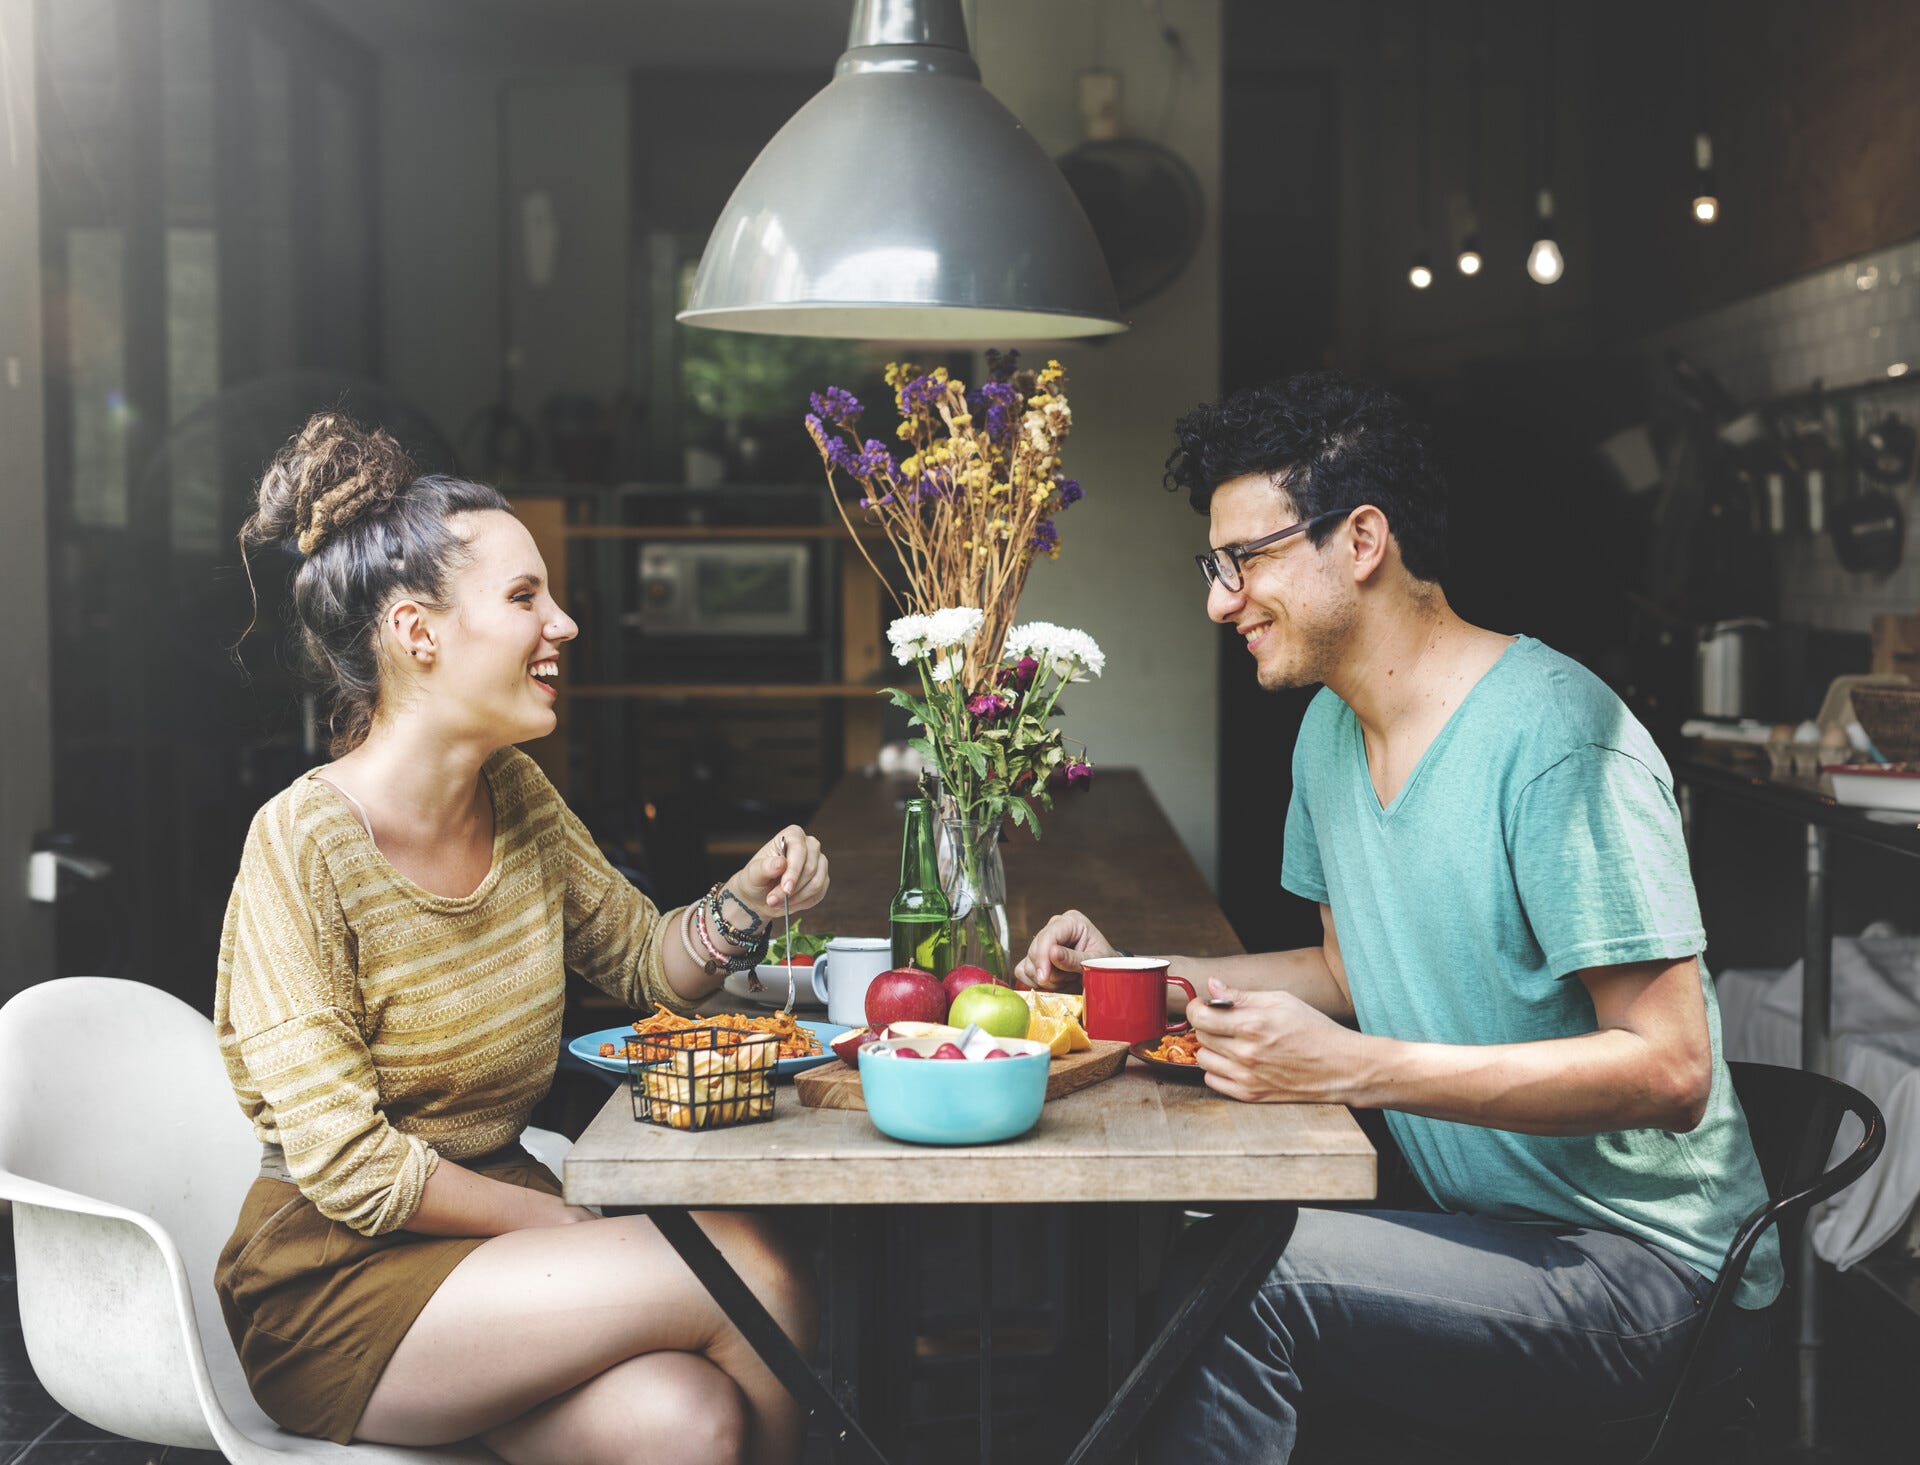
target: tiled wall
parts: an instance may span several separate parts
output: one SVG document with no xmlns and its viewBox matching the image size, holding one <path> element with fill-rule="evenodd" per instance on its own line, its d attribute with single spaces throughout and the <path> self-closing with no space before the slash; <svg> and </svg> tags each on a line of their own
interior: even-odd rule
<svg viewBox="0 0 1920 1465">
<path fill-rule="evenodd" d="M 1849 411 L 1862 429 L 1891 410 L 1920 426 L 1920 240 L 1911 240 L 1721 307 L 1656 335 L 1648 343 L 1650 361 L 1659 362 L 1670 346 L 1712 371 L 1743 407 L 1805 392 L 1817 382 L 1828 389 L 1861 386 L 1866 389 L 1833 403 L 1828 415 Z M 1875 613 L 1920 613 L 1920 497 L 1911 485 L 1893 490 L 1905 513 L 1906 539 L 1901 565 L 1890 575 L 1855 574 L 1840 566 L 1830 537 L 1799 535 L 1780 540 L 1781 617 L 1830 629 L 1868 631 Z M 1847 486 L 1830 473 L 1827 491 L 1830 500 Z"/>
</svg>

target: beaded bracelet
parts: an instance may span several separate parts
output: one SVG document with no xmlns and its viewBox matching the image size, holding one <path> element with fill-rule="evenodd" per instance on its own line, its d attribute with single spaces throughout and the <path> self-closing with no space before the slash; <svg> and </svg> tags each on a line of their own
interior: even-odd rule
<svg viewBox="0 0 1920 1465">
<path fill-rule="evenodd" d="M 721 952 L 710 934 L 703 909 L 699 904 L 694 904 L 695 928 L 701 945 L 721 971 L 730 972 L 748 971 L 760 964 L 768 945 L 764 938 L 754 943 L 745 943 L 742 951 L 732 957 Z"/>
<path fill-rule="evenodd" d="M 697 951 L 689 931 L 690 924 L 697 919 L 695 904 L 690 904 L 684 908 L 682 919 L 677 923 L 683 946 L 691 960 L 710 978 L 721 976 L 725 967 L 715 965 Z"/>
<path fill-rule="evenodd" d="M 735 945 L 746 947 L 764 939 L 770 932 L 769 921 L 762 917 L 743 901 L 719 882 L 709 889 L 706 900 L 706 912 L 713 930 Z M 747 912 L 749 921 L 745 928 L 736 928 L 724 918 L 723 903 L 725 898 L 731 898 Z"/>
</svg>

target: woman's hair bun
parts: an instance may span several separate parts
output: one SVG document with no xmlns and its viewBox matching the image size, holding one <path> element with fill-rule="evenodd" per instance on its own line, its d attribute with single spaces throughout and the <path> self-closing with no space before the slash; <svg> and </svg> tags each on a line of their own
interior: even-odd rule
<svg viewBox="0 0 1920 1465">
<path fill-rule="evenodd" d="M 366 430 L 342 413 L 324 412 L 314 415 L 274 458 L 261 480 L 257 510 L 244 536 L 257 542 L 292 539 L 302 554 L 311 555 L 331 536 L 356 521 L 382 512 L 417 476 L 415 466 L 396 440 L 382 429 Z"/>
</svg>

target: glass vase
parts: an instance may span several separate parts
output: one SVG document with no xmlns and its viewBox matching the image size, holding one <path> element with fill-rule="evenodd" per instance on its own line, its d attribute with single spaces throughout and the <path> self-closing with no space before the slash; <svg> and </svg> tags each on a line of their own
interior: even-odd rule
<svg viewBox="0 0 1920 1465">
<path fill-rule="evenodd" d="M 950 817 L 943 820 L 939 856 L 942 887 L 952 911 L 952 963 L 978 965 L 1002 981 L 1011 981 L 1005 871 L 1000 850 L 1001 819 L 978 820 Z"/>
</svg>

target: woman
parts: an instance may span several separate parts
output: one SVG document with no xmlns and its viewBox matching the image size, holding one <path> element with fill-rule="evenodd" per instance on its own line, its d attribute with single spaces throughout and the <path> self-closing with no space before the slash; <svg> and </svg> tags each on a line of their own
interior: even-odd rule
<svg viewBox="0 0 1920 1465">
<path fill-rule="evenodd" d="M 453 478 L 419 477 L 393 439 L 326 413 L 312 419 L 267 470 L 242 548 L 290 540 L 303 556 L 292 598 L 302 641 L 334 694 L 333 760 L 274 797 L 254 818 L 225 921 L 216 995 L 216 1029 L 237 1096 L 264 1144 L 263 1167 L 217 1266 L 218 1294 L 256 1399 L 285 1429 L 328 1438 L 426 1446 L 477 1435 L 508 1462 L 794 1460 L 802 1431 L 798 1409 L 646 1219 L 597 1217 L 561 1201 L 558 1182 L 516 1143 L 556 1068 L 566 966 L 637 1008 L 690 1008 L 762 952 L 775 911 L 813 907 L 827 890 L 829 868 L 816 840 L 790 827 L 702 901 L 662 915 L 610 866 L 534 763 L 513 745 L 553 731 L 557 660 L 578 629 L 549 594 L 542 557 L 497 490 Z M 759 1218 L 710 1212 L 700 1222 L 797 1343 L 812 1346 L 811 1277 Z"/>
</svg>

